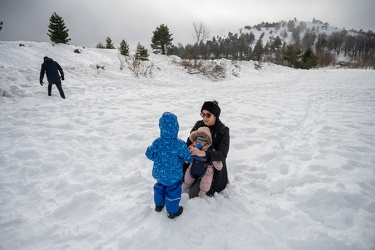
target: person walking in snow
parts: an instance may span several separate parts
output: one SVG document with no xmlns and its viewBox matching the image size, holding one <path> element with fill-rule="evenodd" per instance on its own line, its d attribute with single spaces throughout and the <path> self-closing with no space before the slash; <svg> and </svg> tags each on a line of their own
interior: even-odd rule
<svg viewBox="0 0 375 250">
<path fill-rule="evenodd" d="M 211 187 L 214 172 L 214 168 L 220 171 L 223 166 L 221 161 L 215 161 L 209 162 L 206 158 L 199 156 L 193 155 L 193 162 L 190 164 L 185 173 L 184 178 L 183 190 L 189 189 L 196 179 L 201 179 L 199 187 L 200 186 L 199 197 L 204 197 Z M 201 127 L 197 130 L 192 132 L 189 137 L 192 142 L 193 146 L 204 151 L 209 152 L 214 151 L 212 144 L 212 141 L 210 129 L 207 127 Z"/>
<path fill-rule="evenodd" d="M 185 142 L 178 138 L 179 126 L 177 116 L 169 112 L 164 112 L 159 120 L 160 136 L 152 142 L 152 144 L 147 148 L 145 153 L 146 157 L 154 162 L 153 166 L 152 175 L 157 181 L 154 186 L 154 193 L 155 211 L 161 212 L 165 205 L 168 214 L 168 218 L 172 219 L 181 215 L 183 211 L 183 207 L 179 206 L 181 197 L 183 172 L 183 164 L 186 162 L 191 162 L 192 158 Z"/>
<path fill-rule="evenodd" d="M 197 130 L 201 127 L 208 127 L 212 136 L 212 145 L 215 150 L 211 151 L 207 151 L 201 150 L 195 147 L 189 137 L 186 142 L 192 155 L 203 157 L 209 162 L 217 161 L 221 161 L 223 166 L 221 170 L 214 168 L 213 179 L 212 184 L 209 190 L 206 194 L 209 196 L 213 196 L 215 192 L 220 192 L 224 190 L 229 182 L 226 163 L 226 160 L 230 144 L 230 137 L 229 128 L 223 124 L 219 118 L 221 111 L 217 101 L 207 101 L 203 103 L 200 114 L 202 118 L 202 120 L 197 121 L 190 132 L 190 133 Z M 198 196 L 200 189 L 200 185 L 201 179 L 196 179 L 188 191 L 190 199 Z M 190 165 L 184 163 L 184 174 L 189 166 Z"/>
<path fill-rule="evenodd" d="M 43 86 L 43 82 L 44 74 L 46 74 L 48 82 L 48 96 L 51 96 L 52 86 L 54 83 L 59 91 L 60 95 L 63 99 L 65 99 L 65 95 L 63 90 L 61 80 L 64 80 L 64 73 L 60 65 L 55 61 L 51 58 L 49 58 L 45 56 L 44 61 L 41 66 L 40 77 L 40 82 L 41 86 Z"/>
</svg>

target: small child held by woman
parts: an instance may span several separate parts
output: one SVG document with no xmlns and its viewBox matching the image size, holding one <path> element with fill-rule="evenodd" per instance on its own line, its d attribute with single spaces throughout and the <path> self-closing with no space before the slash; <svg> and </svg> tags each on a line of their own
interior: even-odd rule
<svg viewBox="0 0 375 250">
<path fill-rule="evenodd" d="M 205 158 L 200 156 L 193 155 L 193 160 L 190 164 L 185 173 L 184 179 L 183 190 L 189 189 L 196 179 L 201 179 L 200 186 L 199 185 L 200 190 L 198 194 L 200 197 L 204 197 L 211 187 L 213 177 L 214 167 L 220 171 L 223 166 L 221 161 L 209 161 Z M 190 133 L 190 140 L 193 142 L 192 146 L 196 147 L 204 151 L 213 151 L 212 140 L 210 129 L 207 127 L 201 127 L 197 130 Z"/>
</svg>

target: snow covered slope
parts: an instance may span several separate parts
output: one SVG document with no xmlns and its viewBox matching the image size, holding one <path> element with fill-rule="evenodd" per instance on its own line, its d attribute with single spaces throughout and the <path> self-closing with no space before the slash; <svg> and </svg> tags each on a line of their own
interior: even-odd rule
<svg viewBox="0 0 375 250">
<path fill-rule="evenodd" d="M 121 70 L 117 50 L 80 49 L 82 53 L 74 53 L 76 46 L 28 42 L 0 42 L 0 249 L 176 249 L 276 249 L 280 250 L 301 249 L 375 249 L 375 70 L 322 69 L 306 71 L 265 64 L 261 70 L 255 70 L 252 62 L 240 62 L 240 77 L 230 76 L 222 82 L 212 82 L 200 76 L 187 74 L 183 69 L 172 62 L 173 58 L 151 55 L 151 61 L 155 66 L 154 78 L 136 78 L 128 68 Z M 165 110 L 178 115 L 180 126 L 179 137 L 185 140 L 199 115 L 202 102 L 214 99 L 218 100 L 222 110 L 221 120 L 230 128 L 231 142 L 227 163 L 231 183 L 227 189 L 211 198 L 189 200 L 187 194 L 183 194 L 181 203 L 185 212 L 175 220 L 168 219 L 165 212 L 154 213 L 152 164 L 144 155 L 147 146 L 159 135 L 158 119 Z M 65 71 L 63 86 L 67 99 L 61 99 L 55 87 L 51 97 L 47 97 L 47 86 L 39 85 L 39 70 L 44 56 L 49 56 L 59 62 Z M 97 69 L 96 65 L 105 66 L 105 70 Z"/>
</svg>

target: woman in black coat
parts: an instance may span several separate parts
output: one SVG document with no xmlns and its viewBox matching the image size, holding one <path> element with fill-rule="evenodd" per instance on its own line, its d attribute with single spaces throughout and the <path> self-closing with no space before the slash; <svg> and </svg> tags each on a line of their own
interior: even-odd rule
<svg viewBox="0 0 375 250">
<path fill-rule="evenodd" d="M 226 163 L 226 160 L 229 149 L 230 143 L 230 137 L 229 128 L 222 123 L 219 118 L 221 110 L 216 101 L 206 101 L 202 106 L 200 115 L 203 119 L 196 122 L 194 126 L 190 132 L 196 131 L 199 127 L 205 126 L 209 128 L 211 132 L 212 136 L 212 144 L 215 150 L 209 152 L 200 150 L 194 147 L 191 142 L 189 137 L 187 140 L 187 144 L 192 155 L 196 155 L 204 157 L 209 161 L 222 161 L 223 167 L 221 171 L 214 169 L 213 181 L 210 189 L 207 193 L 208 196 L 213 196 L 215 192 L 220 192 L 225 189 L 228 182 L 228 175 Z M 190 198 L 193 198 L 198 196 L 200 180 L 197 180 L 188 190 Z M 189 164 L 184 164 L 184 172 L 185 172 Z"/>
</svg>

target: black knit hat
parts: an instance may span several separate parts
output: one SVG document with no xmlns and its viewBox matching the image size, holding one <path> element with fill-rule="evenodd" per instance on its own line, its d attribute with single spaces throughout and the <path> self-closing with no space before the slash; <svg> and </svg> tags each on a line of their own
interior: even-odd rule
<svg viewBox="0 0 375 250">
<path fill-rule="evenodd" d="M 208 111 L 214 115 L 215 115 L 215 117 L 219 118 L 221 111 L 220 107 L 214 102 L 212 101 L 207 101 L 202 105 L 201 112 L 204 110 L 207 110 Z"/>
</svg>

